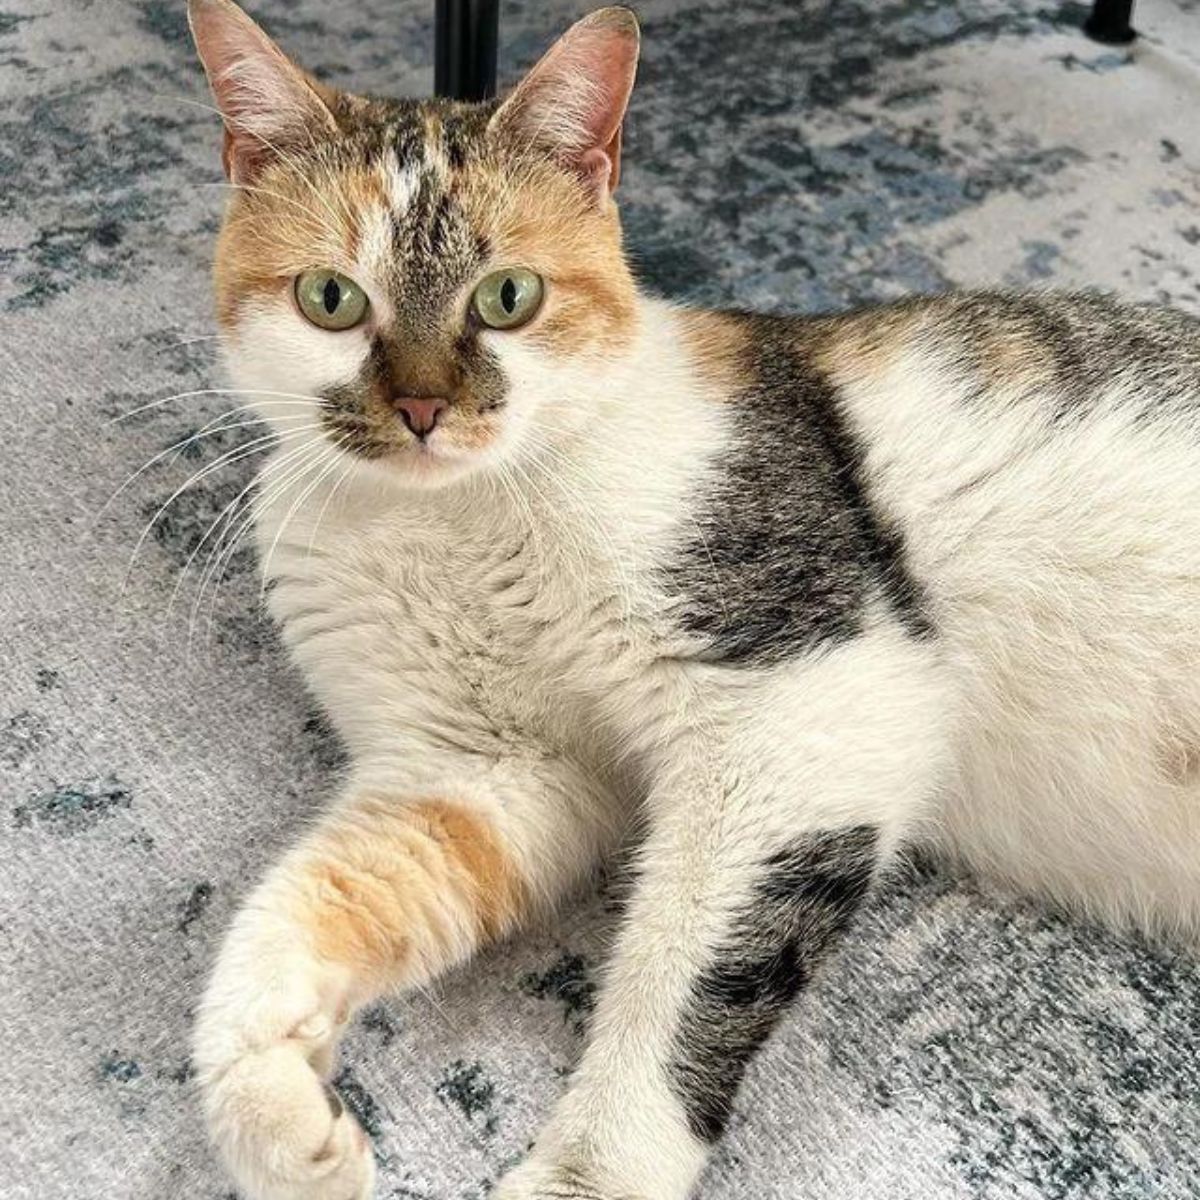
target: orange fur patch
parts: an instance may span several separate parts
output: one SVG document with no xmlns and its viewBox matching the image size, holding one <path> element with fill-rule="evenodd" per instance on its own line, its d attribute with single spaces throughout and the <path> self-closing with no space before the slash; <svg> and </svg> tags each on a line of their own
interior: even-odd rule
<svg viewBox="0 0 1200 1200">
<path fill-rule="evenodd" d="M 983 385 L 1007 396 L 1027 394 L 1055 384 L 1055 359 L 1046 334 L 1017 313 L 1013 317 L 956 308 L 953 299 L 932 298 L 885 309 L 868 310 L 813 321 L 806 326 L 806 336 L 820 366 L 837 381 L 848 382 L 881 375 L 898 368 L 902 356 L 916 344 L 936 350 L 939 345 L 968 345 L 971 358 L 958 362 L 959 369 L 977 371 Z"/>
<path fill-rule="evenodd" d="M 746 376 L 745 355 L 748 339 L 746 329 L 737 319 L 726 313 L 702 310 L 690 310 L 681 314 L 680 322 L 684 339 L 697 372 L 722 398 L 729 399 L 735 396 L 744 384 Z"/>
<path fill-rule="evenodd" d="M 636 288 L 623 254 L 619 217 L 614 203 L 601 209 L 591 204 L 570 178 L 541 159 L 530 159 L 514 172 L 513 159 L 505 156 L 478 165 L 464 184 L 462 198 L 474 226 L 488 231 L 496 267 L 520 265 L 538 272 L 548 283 L 544 310 L 525 331 L 518 332 L 554 355 L 572 355 L 592 349 L 614 351 L 627 344 L 635 332 Z"/>
<path fill-rule="evenodd" d="M 509 929 L 526 904 L 525 886 L 491 825 L 463 806 L 434 799 L 407 805 L 386 795 L 363 796 L 344 820 L 328 829 L 306 866 L 301 920 L 311 930 L 318 953 L 329 961 L 343 963 L 369 978 L 401 979 L 416 966 L 433 970 L 455 959 L 474 942 L 495 938 Z M 439 962 L 414 963 L 414 955 L 426 956 L 436 954 Z"/>
<path fill-rule="evenodd" d="M 1054 380 L 1054 360 L 1044 341 L 1028 331 L 1018 328 L 1000 330 L 989 330 L 979 340 L 977 347 L 981 369 L 989 385 L 1000 389 L 1028 391 L 1041 387 L 1053 386 Z"/>
<path fill-rule="evenodd" d="M 352 273 L 361 240 L 363 217 L 386 203 L 385 183 L 377 166 L 338 171 L 325 179 L 304 177 L 284 160 L 265 172 L 256 184 L 235 192 L 219 237 L 214 271 L 218 320 L 227 328 L 235 322 L 239 307 L 248 299 L 273 296 L 290 287 L 296 274 L 322 265 Z"/>
<path fill-rule="evenodd" d="M 428 831 L 446 855 L 473 882 L 475 901 L 475 916 L 481 932 L 488 937 L 497 937 L 508 928 L 513 918 L 526 907 L 525 886 L 491 826 L 466 808 L 441 801 L 426 801 L 414 805 L 411 811 L 423 819 Z"/>
<path fill-rule="evenodd" d="M 885 373 L 896 364 L 904 352 L 921 320 L 919 310 L 891 309 L 851 314 L 843 317 L 815 321 L 806 328 L 813 337 L 815 359 L 819 368 L 838 381 L 861 379 Z"/>
<path fill-rule="evenodd" d="M 541 156 L 494 147 L 495 153 L 473 160 L 469 168 L 447 173 L 443 179 L 466 209 L 471 227 L 492 246 L 492 268 L 521 265 L 540 273 L 548 283 L 544 310 L 527 329 L 518 332 L 556 356 L 621 348 L 634 335 L 637 290 L 623 255 L 620 224 L 615 205 L 595 206 L 570 177 Z M 323 265 L 352 274 L 361 246 L 364 215 L 388 207 L 388 190 L 382 161 L 327 172 L 310 165 L 303 175 L 285 159 L 271 165 L 254 185 L 234 194 L 219 240 L 215 268 L 218 318 L 227 328 L 235 323 L 241 305 L 258 297 L 279 295 L 301 271 Z M 441 146 L 443 118 L 431 108 L 423 114 L 428 145 Z M 339 110 L 356 119 L 369 120 L 353 106 L 369 111 L 369 102 L 341 96 Z M 440 152 L 432 161 L 446 167 Z"/>
</svg>

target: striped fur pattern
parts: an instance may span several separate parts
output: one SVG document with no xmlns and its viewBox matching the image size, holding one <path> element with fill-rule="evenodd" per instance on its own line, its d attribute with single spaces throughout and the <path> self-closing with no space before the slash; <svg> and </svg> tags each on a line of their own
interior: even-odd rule
<svg viewBox="0 0 1200 1200">
<path fill-rule="evenodd" d="M 251 895 L 229 933 L 198 1014 L 194 1056 L 213 1140 L 247 1200 L 346 1200 L 371 1194 L 374 1162 L 361 1130 L 327 1085 L 343 1025 L 382 992 L 421 986 L 578 888 L 635 824 L 642 830 L 631 897 L 581 1063 L 528 1159 L 498 1187 L 501 1200 L 683 1200 L 729 1117 L 745 1065 L 836 943 L 874 881 L 915 844 L 1095 917 L 1196 943 L 1200 910 L 1200 329 L 1185 317 L 1093 297 L 951 296 L 817 320 L 687 311 L 639 293 L 622 255 L 614 189 L 638 33 L 627 10 L 606 9 L 574 27 L 505 104 L 483 107 L 351 98 L 303 76 L 229 0 L 191 0 L 193 28 L 227 123 L 225 166 L 238 186 L 218 248 L 217 305 L 231 371 L 284 439 L 257 501 L 258 538 L 273 611 L 292 655 L 351 752 L 352 770 L 324 816 Z M 337 334 L 307 324 L 290 297 L 295 275 L 321 266 L 349 274 L 370 297 L 370 320 Z M 547 295 L 530 324 L 502 333 L 470 319 L 469 292 L 485 272 L 516 265 L 539 273 Z M 406 394 L 443 398 L 445 416 L 423 441 L 406 431 L 393 402 Z"/>
</svg>

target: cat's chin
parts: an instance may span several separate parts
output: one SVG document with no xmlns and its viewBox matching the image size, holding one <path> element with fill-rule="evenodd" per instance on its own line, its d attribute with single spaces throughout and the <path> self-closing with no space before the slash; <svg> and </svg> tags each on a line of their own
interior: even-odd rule
<svg viewBox="0 0 1200 1200">
<path fill-rule="evenodd" d="M 488 456 L 477 453 L 452 452 L 426 447 L 414 447 L 410 445 L 385 455 L 361 460 L 361 469 L 378 481 L 392 487 L 410 490 L 437 490 L 454 484 L 484 469 Z"/>
</svg>

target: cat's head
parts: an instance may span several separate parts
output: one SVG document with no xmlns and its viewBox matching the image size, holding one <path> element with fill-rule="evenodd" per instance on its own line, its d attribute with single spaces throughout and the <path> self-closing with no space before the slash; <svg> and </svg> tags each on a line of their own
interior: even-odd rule
<svg viewBox="0 0 1200 1200">
<path fill-rule="evenodd" d="M 234 190 L 216 252 L 217 310 L 233 372 L 281 432 L 318 424 L 330 444 L 402 482 L 435 485 L 496 462 L 573 421 L 572 397 L 633 339 L 636 321 L 635 288 L 623 256 L 615 202 L 622 124 L 636 69 L 639 38 L 636 18 L 624 7 L 603 8 L 571 27 L 502 103 L 367 99 L 335 90 L 297 68 L 232 0 L 190 0 L 188 18 L 225 126 L 223 164 Z"/>
</svg>

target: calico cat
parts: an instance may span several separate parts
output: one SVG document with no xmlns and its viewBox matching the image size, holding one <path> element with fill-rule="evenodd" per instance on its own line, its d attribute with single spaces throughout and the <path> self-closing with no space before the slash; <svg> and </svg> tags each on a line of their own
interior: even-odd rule
<svg viewBox="0 0 1200 1200">
<path fill-rule="evenodd" d="M 502 103 L 390 101 L 345 95 L 303 73 L 229 0 L 190 0 L 192 30 L 225 123 L 223 165 L 235 189 L 216 255 L 216 303 L 230 369 L 280 435 L 257 496 L 257 531 L 273 611 L 290 652 L 351 753 L 340 796 L 250 896 L 229 932 L 198 1015 L 194 1056 L 213 1140 L 248 1200 L 349 1200 L 370 1194 L 374 1163 L 361 1130 L 326 1084 L 341 1027 L 379 994 L 418 986 L 572 893 L 635 822 L 643 829 L 634 885 L 580 1066 L 528 1159 L 498 1186 L 500 1199 L 683 1200 L 727 1121 L 744 1068 L 898 853 L 916 846 L 1100 918 L 1196 943 L 1200 903 L 1200 324 L 1183 315 L 1095 298 L 973 294 L 918 300 L 837 317 L 797 318 L 689 310 L 644 294 L 627 268 L 613 195 L 640 34 L 629 10 L 605 7 L 573 26 Z"/>
</svg>

